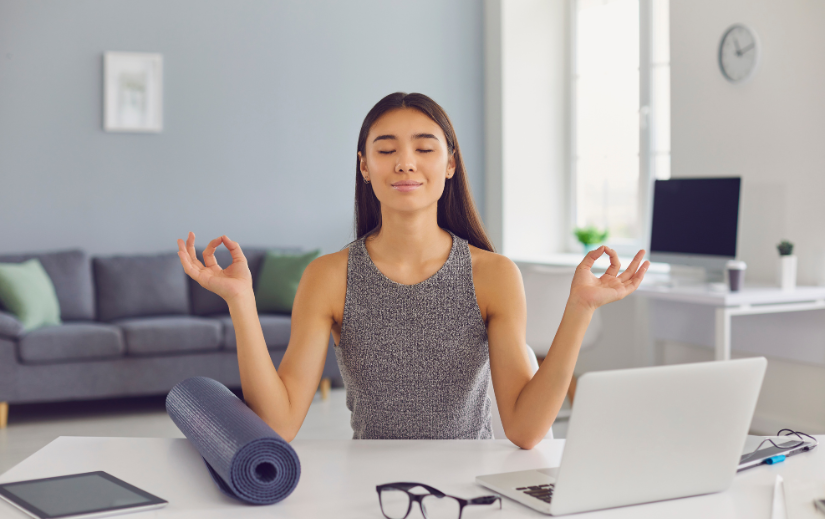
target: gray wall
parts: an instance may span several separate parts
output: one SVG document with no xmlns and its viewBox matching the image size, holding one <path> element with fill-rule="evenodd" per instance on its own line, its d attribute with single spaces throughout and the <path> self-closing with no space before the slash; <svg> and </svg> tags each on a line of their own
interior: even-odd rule
<svg viewBox="0 0 825 519">
<path fill-rule="evenodd" d="M 326 252 L 337 251 L 352 239 L 356 134 L 366 113 L 383 96 L 394 91 L 423 92 L 444 106 L 456 127 L 476 201 L 483 212 L 483 72 L 482 7 L 481 0 L 359 1 L 78 0 L 64 1 L 0 0 L 0 253 L 80 247 L 92 253 L 149 252 L 176 249 L 175 240 L 194 230 L 199 246 L 224 233 L 242 244 L 320 247 Z M 116 134 L 102 131 L 102 54 L 106 51 L 160 52 L 164 58 L 164 131 L 160 134 Z"/>
</svg>

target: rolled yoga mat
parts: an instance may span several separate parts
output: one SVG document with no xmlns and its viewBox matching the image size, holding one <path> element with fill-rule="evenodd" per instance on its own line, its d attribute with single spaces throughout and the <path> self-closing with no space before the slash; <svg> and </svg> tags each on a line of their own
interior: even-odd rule
<svg viewBox="0 0 825 519">
<path fill-rule="evenodd" d="M 253 504 L 263 505 L 276 503 L 287 497 L 296 487 L 300 477 L 300 462 L 294 449 L 225 386 L 215 380 L 204 377 L 195 377 L 184 380 L 172 388 L 166 399 L 166 408 L 170 417 L 202 456 L 211 475 L 221 491 L 231 497 Z"/>
</svg>

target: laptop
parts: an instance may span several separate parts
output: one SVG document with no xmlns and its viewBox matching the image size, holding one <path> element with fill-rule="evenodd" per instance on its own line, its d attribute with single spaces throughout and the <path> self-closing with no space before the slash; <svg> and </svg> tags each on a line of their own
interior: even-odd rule
<svg viewBox="0 0 825 519">
<path fill-rule="evenodd" d="M 543 513 L 561 515 L 725 491 L 730 486 L 737 471 L 767 365 L 765 357 L 733 360 L 587 373 L 580 378 L 561 462 L 559 467 L 477 476 L 477 483 Z"/>
</svg>

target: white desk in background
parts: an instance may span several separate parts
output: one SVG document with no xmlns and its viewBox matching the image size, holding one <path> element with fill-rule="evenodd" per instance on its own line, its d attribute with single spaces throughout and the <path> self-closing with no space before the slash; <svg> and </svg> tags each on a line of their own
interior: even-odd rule
<svg viewBox="0 0 825 519">
<path fill-rule="evenodd" d="M 60 437 L 2 475 L 0 482 L 6 482 L 101 470 L 169 501 L 166 508 L 122 516 L 130 518 L 299 518 L 382 518 L 375 489 L 376 484 L 399 481 L 421 482 L 462 498 L 491 494 L 488 490 L 475 484 L 473 479 L 480 474 L 559 466 L 565 440 L 545 440 L 532 450 L 520 450 L 506 440 L 429 440 L 411 441 L 389 440 L 297 440 L 292 443 L 300 458 L 302 467 L 301 479 L 294 492 L 282 502 L 268 506 L 245 505 L 221 494 L 211 479 L 199 454 L 186 439 Z M 811 452 L 797 455 L 778 465 L 757 467 L 736 475 L 732 487 L 725 492 L 580 514 L 569 517 L 627 519 L 664 518 L 770 518 L 775 475 L 780 474 L 785 480 L 800 479 L 825 481 L 825 449 L 819 448 Z M 476 506 L 464 510 L 463 519 L 478 519 L 546 516 L 505 498 L 502 511 L 496 507 Z M 0 517 L 24 519 L 26 515 L 4 502 L 0 502 Z M 410 514 L 410 519 L 422 519 L 417 507 Z"/>
<path fill-rule="evenodd" d="M 783 291 L 777 287 L 745 287 L 741 292 L 713 291 L 706 285 L 673 287 L 643 283 L 635 293 L 649 299 L 651 331 L 653 340 L 669 340 L 714 346 L 716 360 L 728 360 L 731 355 L 731 319 L 738 316 L 819 310 L 825 309 L 825 286 L 803 286 L 791 291 Z"/>
</svg>

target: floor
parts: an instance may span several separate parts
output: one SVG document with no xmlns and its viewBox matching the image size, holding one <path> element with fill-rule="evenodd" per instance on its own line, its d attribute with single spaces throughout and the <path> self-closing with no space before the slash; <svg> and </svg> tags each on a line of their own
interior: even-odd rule
<svg viewBox="0 0 825 519">
<path fill-rule="evenodd" d="M 0 475 L 41 448 L 60 436 L 158 437 L 184 437 L 165 412 L 164 396 L 68 403 L 15 405 L 10 407 L 8 428 L 0 430 Z M 340 387 L 331 390 L 330 399 L 323 401 L 318 393 L 296 438 L 302 439 L 348 439 L 352 437 L 352 431 L 349 423 L 350 413 L 345 404 L 345 391 Z M 564 438 L 567 424 L 566 420 L 558 420 L 552 429 L 556 438 Z"/>
</svg>

